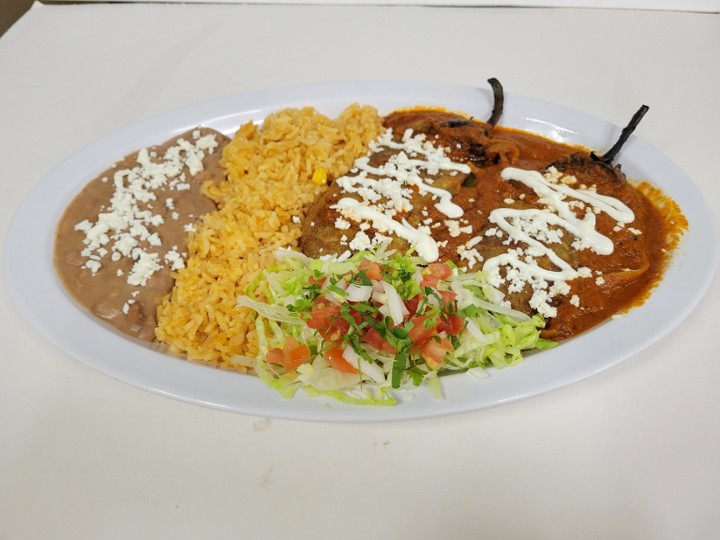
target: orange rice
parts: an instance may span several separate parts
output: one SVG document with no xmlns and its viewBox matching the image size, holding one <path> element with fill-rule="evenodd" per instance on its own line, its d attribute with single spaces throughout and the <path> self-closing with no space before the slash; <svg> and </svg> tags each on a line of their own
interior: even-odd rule
<svg viewBox="0 0 720 540">
<path fill-rule="evenodd" d="M 220 184 L 204 185 L 204 193 L 218 205 L 218 210 L 205 215 L 189 237 L 187 266 L 177 273 L 174 288 L 158 307 L 157 338 L 173 352 L 185 354 L 189 359 L 203 361 L 230 368 L 241 368 L 242 362 L 232 361 L 239 357 L 257 355 L 257 347 L 252 311 L 236 307 L 236 300 L 265 268 L 275 263 L 273 252 L 280 247 L 297 248 L 301 230 L 301 222 L 309 206 L 326 188 L 324 177 L 335 178 L 347 172 L 356 158 L 367 153 L 368 143 L 381 133 L 381 120 L 374 107 L 351 105 L 334 121 L 309 108 L 282 110 L 267 117 L 261 127 L 248 123 L 242 126 L 225 149 L 221 161 L 228 179 Z"/>
</svg>

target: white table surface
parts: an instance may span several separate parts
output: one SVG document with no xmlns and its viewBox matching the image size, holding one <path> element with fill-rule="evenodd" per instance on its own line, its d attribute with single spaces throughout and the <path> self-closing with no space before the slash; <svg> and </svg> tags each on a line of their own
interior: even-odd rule
<svg viewBox="0 0 720 540">
<path fill-rule="evenodd" d="M 716 277 L 704 300 L 680 327 L 651 348 L 590 379 L 542 396 L 487 410 L 436 419 L 376 424 L 324 424 L 255 418 L 203 408 L 151 394 L 98 373 L 52 346 L 19 315 L 3 286 L 0 325 L 0 539 L 371 538 L 652 539 L 717 538 L 720 531 L 720 333 L 717 329 L 720 283 Z M 720 15 L 661 12 L 541 9 L 119 4 L 36 6 L 0 40 L 0 147 L 2 178 L 0 225 L 3 240 L 14 211 L 34 185 L 64 158 L 107 133 L 159 112 L 239 92 L 296 84 L 360 80 L 427 80 L 480 86 L 490 75 L 501 79 L 508 91 L 549 100 L 622 124 L 641 101 L 652 107 L 637 133 L 678 163 L 699 186 L 713 208 L 720 208 L 718 160 L 720 109 Z"/>
</svg>

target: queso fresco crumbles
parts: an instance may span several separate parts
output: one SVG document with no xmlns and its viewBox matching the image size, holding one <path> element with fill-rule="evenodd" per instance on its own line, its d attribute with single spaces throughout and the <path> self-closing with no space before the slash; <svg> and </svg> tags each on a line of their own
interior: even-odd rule
<svg viewBox="0 0 720 540">
<path fill-rule="evenodd" d="M 381 118 L 373 107 L 352 105 L 334 120 L 311 108 L 287 109 L 269 115 L 261 125 L 243 124 L 232 139 L 207 128 L 196 128 L 159 146 L 133 153 L 97 177 L 72 201 L 58 225 L 54 262 L 65 287 L 80 304 L 120 331 L 195 361 L 229 369 L 253 372 L 288 397 L 298 388 L 355 403 L 394 403 L 394 390 L 423 384 L 437 389 L 438 373 L 501 367 L 520 361 L 525 351 L 550 347 L 643 302 L 657 282 L 688 223 L 675 203 L 648 182 L 628 181 L 615 161 L 622 146 L 647 109 L 639 110 L 614 147 L 601 155 L 526 132 L 498 126 L 503 106 L 502 86 L 491 78 L 495 104 L 486 122 L 434 107 L 399 110 Z"/>
</svg>

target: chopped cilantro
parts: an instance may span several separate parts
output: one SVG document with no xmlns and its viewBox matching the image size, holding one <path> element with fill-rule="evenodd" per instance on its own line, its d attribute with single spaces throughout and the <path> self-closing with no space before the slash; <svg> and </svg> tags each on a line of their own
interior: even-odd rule
<svg viewBox="0 0 720 540">
<path fill-rule="evenodd" d="M 489 287 L 482 275 L 457 272 L 433 286 L 421 286 L 419 276 L 426 272 L 419 259 L 409 254 L 394 254 L 379 261 L 372 252 L 341 262 L 314 261 L 303 258 L 291 259 L 265 272 L 246 292 L 258 298 L 246 297 L 241 304 L 256 310 L 259 350 L 257 372 L 269 384 L 287 393 L 293 387 L 302 387 L 312 392 L 338 396 L 350 392 L 360 393 L 375 392 L 389 396 L 391 388 L 406 388 L 427 383 L 433 394 L 438 396 L 436 371 L 460 371 L 478 367 L 503 367 L 520 362 L 524 350 L 549 348 L 555 343 L 539 338 L 544 322 L 539 315 L 528 320 L 514 316 L 506 308 L 495 309 L 485 292 Z M 347 301 L 346 283 L 361 287 L 374 286 L 366 271 L 358 266 L 365 257 L 379 264 L 383 280 L 397 291 L 406 306 L 398 305 L 398 297 L 388 298 L 380 291 L 364 301 Z M 268 365 L 264 357 L 273 349 L 282 348 L 288 337 L 308 345 L 310 352 L 309 364 L 287 373 L 277 364 Z M 357 384 L 347 387 L 347 377 L 323 370 L 336 370 L 321 358 L 332 348 L 351 349 L 357 354 L 348 362 L 360 362 L 361 372 Z M 430 354 L 426 339 L 444 344 L 434 348 L 434 361 L 432 370 L 422 354 Z M 321 391 L 315 380 L 325 385 L 337 383 L 339 387 Z M 485 336 L 479 343 L 474 340 L 478 330 Z M 413 332 L 419 316 L 424 327 Z M 402 321 L 398 323 L 398 309 L 405 310 Z M 473 327 L 467 331 L 471 320 Z M 463 324 L 455 319 L 460 316 Z"/>
<path fill-rule="evenodd" d="M 352 276 L 351 282 L 359 281 L 360 284 L 364 286 L 372 286 L 372 281 L 368 278 L 366 270 L 362 269 L 357 272 L 357 273 Z"/>
<path fill-rule="evenodd" d="M 402 348 L 397 351 L 392 367 L 391 378 L 391 386 L 396 389 L 400 387 L 403 373 L 405 372 L 408 358 L 408 351 L 406 348 Z"/>
<path fill-rule="evenodd" d="M 418 368 L 416 365 L 407 370 L 407 372 L 414 386 L 420 386 L 424 379 L 427 374 L 427 372 L 423 370 Z"/>
</svg>

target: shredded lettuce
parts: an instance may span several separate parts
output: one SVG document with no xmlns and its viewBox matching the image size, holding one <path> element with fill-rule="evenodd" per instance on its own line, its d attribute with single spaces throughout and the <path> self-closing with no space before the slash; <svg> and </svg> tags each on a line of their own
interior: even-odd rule
<svg viewBox="0 0 720 540">
<path fill-rule="evenodd" d="M 265 271 L 244 296 L 238 297 L 238 305 L 255 311 L 259 352 L 254 367 L 260 379 L 284 397 L 291 398 L 301 388 L 310 396 L 326 396 L 353 405 L 394 405 L 397 401 L 397 392 L 424 386 L 433 397 L 442 398 L 441 373 L 464 372 L 477 379 L 487 377 L 487 368 L 502 368 L 522 362 L 524 351 L 549 348 L 555 344 L 539 337 L 546 321 L 539 315 L 529 316 L 499 301 L 501 295 L 489 285 L 482 272 L 466 273 L 452 266 L 441 278 L 432 275 L 421 259 L 410 254 L 397 253 L 380 246 L 371 251 L 358 253 L 343 261 L 312 259 L 290 249 L 276 252 L 277 265 Z M 288 338 L 302 345 L 305 356 L 296 364 L 268 360 L 268 356 L 290 358 L 287 348 Z"/>
</svg>

